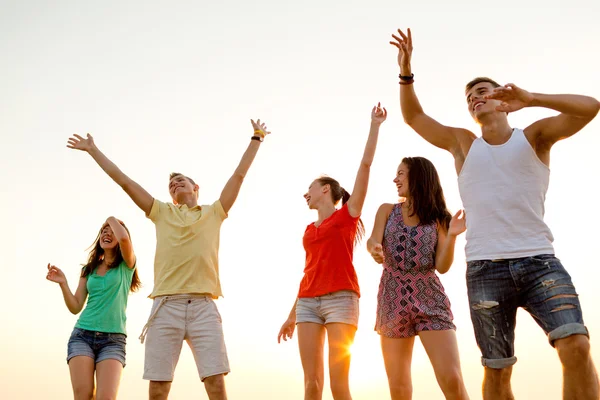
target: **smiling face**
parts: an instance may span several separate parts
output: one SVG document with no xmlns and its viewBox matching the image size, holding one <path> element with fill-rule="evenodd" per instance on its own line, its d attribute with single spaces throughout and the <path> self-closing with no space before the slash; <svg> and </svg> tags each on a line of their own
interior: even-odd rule
<svg viewBox="0 0 600 400">
<path fill-rule="evenodd" d="M 489 99 L 487 101 L 484 97 L 492 93 L 496 87 L 500 86 L 498 83 L 488 78 L 476 78 L 467 84 L 465 94 L 469 112 L 476 122 L 481 123 L 481 120 L 487 115 L 494 113 L 499 113 L 495 108 L 501 104 L 501 101 Z"/>
<path fill-rule="evenodd" d="M 322 185 L 318 180 L 314 180 L 311 184 L 308 189 L 307 193 L 303 194 L 309 208 L 310 209 L 317 209 L 319 204 L 322 200 L 324 195 L 326 195 L 329 191 L 329 185 Z"/>
<path fill-rule="evenodd" d="M 501 101 L 497 100 L 485 99 L 484 96 L 492 93 L 494 88 L 492 84 L 488 82 L 482 82 L 472 87 L 467 93 L 467 98 L 466 96 L 469 112 L 475 121 L 479 121 L 483 115 L 496 112 L 496 107 L 500 105 Z"/>
<path fill-rule="evenodd" d="M 105 224 L 102 228 L 100 233 L 99 242 L 100 247 L 105 251 L 114 249 L 119 244 L 109 224 Z"/>
<path fill-rule="evenodd" d="M 199 187 L 189 178 L 181 174 L 172 174 L 169 183 L 169 192 L 174 203 L 177 204 L 182 204 L 184 199 L 189 196 L 194 195 L 198 199 L 198 191 Z"/>
<path fill-rule="evenodd" d="M 407 166 L 403 163 L 398 166 L 396 176 L 393 180 L 396 185 L 398 193 L 398 196 L 406 198 L 410 196 L 409 185 L 409 170 Z"/>
</svg>

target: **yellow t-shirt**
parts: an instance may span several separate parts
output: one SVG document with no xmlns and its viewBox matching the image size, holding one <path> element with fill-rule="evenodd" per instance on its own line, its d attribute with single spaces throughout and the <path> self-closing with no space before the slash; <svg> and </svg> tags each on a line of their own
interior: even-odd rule
<svg viewBox="0 0 600 400">
<path fill-rule="evenodd" d="M 214 299 L 222 295 L 218 267 L 218 256 L 220 229 L 223 221 L 227 216 L 219 200 L 210 205 L 196 206 L 190 209 L 185 205 L 175 205 L 171 203 L 164 203 L 155 199 L 148 217 L 155 223 L 157 240 L 154 270 L 154 288 L 150 297 L 179 294 L 210 294 Z"/>
</svg>

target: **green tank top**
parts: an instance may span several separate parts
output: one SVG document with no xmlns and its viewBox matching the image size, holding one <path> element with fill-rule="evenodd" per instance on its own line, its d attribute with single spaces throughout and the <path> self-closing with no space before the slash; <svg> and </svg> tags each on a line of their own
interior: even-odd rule
<svg viewBox="0 0 600 400">
<path fill-rule="evenodd" d="M 129 291 L 134 271 L 134 268 L 129 268 L 124 260 L 115 268 L 108 269 L 104 276 L 97 275 L 95 269 L 91 274 L 87 276 L 87 284 L 88 298 L 87 303 L 75 326 L 77 328 L 98 332 L 111 333 L 119 333 L 126 334 L 126 310 Z"/>
</svg>

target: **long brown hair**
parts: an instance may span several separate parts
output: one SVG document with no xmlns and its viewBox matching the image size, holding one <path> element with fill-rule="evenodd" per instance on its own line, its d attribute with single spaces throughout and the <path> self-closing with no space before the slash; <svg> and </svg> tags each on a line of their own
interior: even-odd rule
<svg viewBox="0 0 600 400">
<path fill-rule="evenodd" d="M 92 273 L 96 267 L 98 267 L 102 262 L 104 258 L 104 250 L 100 245 L 100 239 L 103 228 L 107 225 L 103 225 L 100 230 L 94 242 L 90 247 L 92 249 L 89 254 L 87 264 L 84 265 L 82 270 L 81 277 L 86 277 Z M 141 286 L 141 282 L 138 275 L 137 269 L 135 267 L 129 291 L 134 292 L 138 291 Z M 117 243 L 117 254 L 115 259 L 108 267 L 108 269 L 117 268 L 123 261 L 123 257 L 119 246 Z M 129 237 L 132 238 L 127 227 L 123 222 L 119 221 L 126 231 Z"/>
<path fill-rule="evenodd" d="M 331 196 L 335 206 L 341 200 L 343 205 L 348 201 L 351 195 L 342 187 L 338 181 L 330 177 L 323 176 L 315 180 L 321 184 L 321 186 L 328 185 L 330 186 L 330 190 Z M 357 233 L 355 243 L 359 242 L 365 234 L 365 230 L 364 225 L 361 218 L 359 218 L 357 229 Z"/>
<path fill-rule="evenodd" d="M 443 191 L 437 171 L 433 164 L 428 159 L 421 157 L 404 157 L 401 162 L 409 169 L 408 176 L 409 191 L 413 204 L 413 215 L 417 215 L 421 223 L 427 224 L 435 221 L 440 224 L 447 230 L 452 217 L 447 208 Z"/>
</svg>

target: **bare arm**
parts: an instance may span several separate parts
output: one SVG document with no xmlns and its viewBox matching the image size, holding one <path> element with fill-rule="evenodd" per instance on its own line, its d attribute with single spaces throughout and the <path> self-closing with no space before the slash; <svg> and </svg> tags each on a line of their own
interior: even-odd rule
<svg viewBox="0 0 600 400">
<path fill-rule="evenodd" d="M 295 329 L 296 319 L 296 306 L 298 301 L 297 297 L 287 319 L 282 326 L 279 332 L 278 337 L 278 342 L 279 344 L 282 338 L 285 342 L 289 338 L 290 340 L 293 336 L 293 333 Z"/>
<path fill-rule="evenodd" d="M 354 186 L 353 191 L 348 202 L 348 210 L 351 216 L 356 217 L 360 216 L 367 192 L 371 166 L 374 158 L 380 127 L 387 117 L 387 111 L 378 104 L 373 109 L 371 115 L 371 124 L 369 134 L 362 159 L 357 174 Z"/>
<path fill-rule="evenodd" d="M 231 177 L 226 184 L 220 196 L 220 202 L 226 214 L 229 211 L 233 205 L 238 195 L 245 177 L 257 153 L 261 143 L 259 140 L 251 140 L 251 141 L 238 166 Z M 251 121 L 255 131 L 255 136 L 262 139 L 269 133 L 266 129 L 266 125 L 264 123 L 260 124 L 260 119 L 255 123 L 252 119 Z"/>
<path fill-rule="evenodd" d="M 442 274 L 446 273 L 450 268 L 454 259 L 455 244 L 457 236 L 466 230 L 466 221 L 463 210 L 459 210 L 453 217 L 447 230 L 445 227 L 438 224 L 438 241 L 436 247 L 436 251 L 435 266 L 438 272 Z M 464 215 L 460 218 L 461 213 Z"/>
<path fill-rule="evenodd" d="M 409 80 L 400 85 L 400 101 L 402 114 L 405 122 L 422 137 L 431 144 L 448 151 L 455 155 L 457 151 L 460 151 L 460 135 L 473 135 L 470 131 L 463 129 L 446 126 L 441 124 L 426 114 L 425 114 L 416 94 L 412 80 Z M 400 69 L 400 75 L 404 77 L 412 76 L 411 61 L 413 47 L 410 27 L 405 35 L 400 29 L 398 32 L 399 36 L 393 35 L 394 41 L 389 42 L 399 49 L 398 62 Z"/>
<path fill-rule="evenodd" d="M 119 243 L 119 247 L 123 258 L 129 268 L 133 268 L 136 263 L 136 259 L 130 237 L 126 230 L 123 226 L 120 221 L 115 218 L 116 217 L 111 216 L 106 221 L 110 226 L 116 238 Z"/>
<path fill-rule="evenodd" d="M 501 100 L 502 104 L 497 107 L 497 111 L 513 112 L 526 107 L 544 107 L 560 112 L 558 116 L 550 117 L 537 121 L 525 129 L 526 135 L 532 138 L 534 143 L 548 148 L 558 141 L 570 137 L 579 131 L 594 119 L 600 109 L 600 102 L 594 98 L 586 96 L 569 94 L 560 94 L 554 95 L 531 93 L 513 84 L 508 84 L 497 88 L 485 98 Z"/>
<path fill-rule="evenodd" d="M 375 261 L 380 264 L 383 263 L 384 259 L 382 245 L 386 223 L 394 206 L 395 205 L 387 203 L 380 206 L 376 214 L 373 230 L 371 235 L 367 242 L 367 249 Z"/>
<path fill-rule="evenodd" d="M 138 184 L 126 175 L 110 160 L 98 149 L 94 143 L 93 138 L 89 133 L 86 140 L 82 136 L 76 135 L 69 139 L 67 147 L 88 152 L 101 168 L 125 191 L 138 207 L 144 211 L 147 216 L 150 213 L 154 199 L 149 193 Z"/>
<path fill-rule="evenodd" d="M 296 308 L 298 300 L 298 298 L 296 298 L 294 303 L 289 314 L 288 319 L 293 319 L 295 322 L 296 318 Z"/>
<path fill-rule="evenodd" d="M 81 277 L 75 294 L 71 292 L 64 274 L 60 269 L 48 263 L 48 271 L 46 279 L 58 283 L 61 289 L 66 306 L 72 314 L 78 314 L 83 308 L 88 294 L 87 289 L 87 278 Z"/>
</svg>

